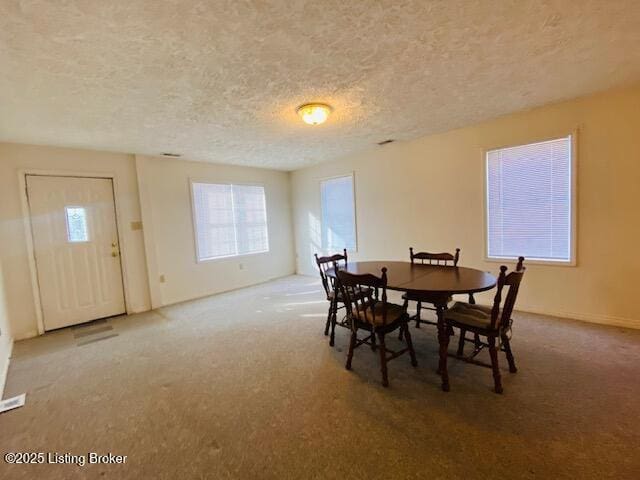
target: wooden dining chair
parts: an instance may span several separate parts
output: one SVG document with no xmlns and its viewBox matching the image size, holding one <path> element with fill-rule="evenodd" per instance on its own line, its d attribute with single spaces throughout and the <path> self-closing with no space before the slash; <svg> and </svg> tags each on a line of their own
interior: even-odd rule
<svg viewBox="0 0 640 480">
<path fill-rule="evenodd" d="M 510 372 L 516 374 L 517 370 L 510 343 L 512 325 L 513 321 L 511 317 L 515 304 L 520 284 L 526 269 L 523 264 L 525 257 L 519 257 L 515 270 L 507 274 L 507 266 L 501 266 L 497 284 L 497 288 L 492 307 L 482 306 L 464 302 L 457 302 L 449 309 L 444 312 L 444 320 L 446 325 L 450 327 L 456 327 L 460 329 L 460 336 L 456 358 L 475 364 L 492 368 L 496 394 L 503 392 L 498 361 L 498 351 L 504 351 L 508 362 Z M 491 365 L 486 364 L 475 359 L 478 353 L 486 347 L 490 350 Z M 469 357 L 464 357 L 464 348 L 465 342 L 473 342 L 474 350 Z M 474 339 L 466 339 L 467 331 L 474 333 Z M 507 291 L 504 302 L 501 308 L 503 292 L 506 287 Z M 482 342 L 477 339 L 484 336 L 488 341 Z"/>
<path fill-rule="evenodd" d="M 387 267 L 381 269 L 381 278 L 371 274 L 358 275 L 349 273 L 336 267 L 339 287 L 344 297 L 351 330 L 351 335 L 346 364 L 346 369 L 351 370 L 353 355 L 356 348 L 364 344 L 375 346 L 375 340 L 377 335 L 383 386 L 388 387 L 387 362 L 407 352 L 409 353 L 412 366 L 418 366 L 408 327 L 409 318 L 406 300 L 402 306 L 388 302 L 387 297 Z M 406 341 L 406 348 L 394 352 L 386 347 L 385 336 L 397 329 L 403 330 Z M 364 338 L 358 339 L 358 330 L 364 330 L 370 333 Z"/>
<path fill-rule="evenodd" d="M 460 249 L 456 247 L 455 254 L 447 253 L 436 253 L 422 252 L 414 253 L 413 247 L 409 247 L 411 264 L 423 264 L 449 266 L 457 266 L 460 254 Z M 416 315 L 410 318 L 416 322 L 416 328 L 420 328 L 420 324 L 424 323 L 426 324 L 437 325 L 436 322 L 425 320 L 421 318 L 421 311 L 424 309 L 436 311 L 435 307 L 424 306 L 426 305 L 433 305 L 433 299 L 427 295 L 413 294 L 406 293 L 402 298 L 409 301 L 417 301 L 417 306 Z M 400 337 L 402 339 L 402 331 Z"/>
<path fill-rule="evenodd" d="M 329 256 L 319 257 L 317 253 L 314 255 L 320 274 L 322 284 L 326 294 L 326 297 L 329 302 L 329 308 L 325 326 L 324 335 L 327 336 L 331 332 L 330 341 L 330 345 L 334 346 L 335 330 L 335 324 L 348 327 L 344 321 L 337 323 L 337 310 L 344 307 L 344 301 L 342 295 L 335 287 L 335 278 L 327 276 L 327 270 L 336 266 L 346 266 L 348 261 L 347 249 L 343 249 L 343 254 L 336 254 Z"/>
</svg>

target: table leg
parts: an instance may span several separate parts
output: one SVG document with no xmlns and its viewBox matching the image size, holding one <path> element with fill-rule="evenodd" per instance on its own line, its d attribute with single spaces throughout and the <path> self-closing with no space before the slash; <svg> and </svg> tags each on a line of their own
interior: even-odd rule
<svg viewBox="0 0 640 480">
<path fill-rule="evenodd" d="M 436 305 L 438 338 L 439 342 L 439 365 L 438 372 L 441 376 L 442 384 L 442 391 L 449 391 L 450 388 L 447 367 L 447 360 L 449 337 L 444 320 L 444 311 L 446 307 L 440 304 Z"/>
<path fill-rule="evenodd" d="M 337 318 L 338 303 L 337 300 L 337 295 L 335 295 L 333 300 L 332 307 L 331 324 L 330 339 L 330 343 L 329 341 L 330 346 L 334 346 L 335 336 L 335 329 Z"/>
</svg>

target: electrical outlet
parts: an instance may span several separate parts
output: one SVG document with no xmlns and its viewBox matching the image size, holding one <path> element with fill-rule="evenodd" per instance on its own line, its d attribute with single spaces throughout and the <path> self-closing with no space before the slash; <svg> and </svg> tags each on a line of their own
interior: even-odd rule
<svg viewBox="0 0 640 480">
<path fill-rule="evenodd" d="M 159 276 L 160 283 L 164 283 L 166 282 L 166 278 L 164 274 L 163 274 Z"/>
<path fill-rule="evenodd" d="M 239 264 L 239 269 L 242 270 L 244 270 L 244 264 L 242 263 Z"/>
</svg>

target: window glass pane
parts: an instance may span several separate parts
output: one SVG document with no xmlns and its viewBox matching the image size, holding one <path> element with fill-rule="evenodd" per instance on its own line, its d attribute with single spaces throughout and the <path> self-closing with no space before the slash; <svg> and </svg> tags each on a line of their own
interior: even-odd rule
<svg viewBox="0 0 640 480">
<path fill-rule="evenodd" d="M 197 259 L 201 260 L 243 254 L 268 251 L 268 239 L 264 188 L 260 186 L 213 184 L 193 183 L 194 219 L 197 241 Z"/>
<path fill-rule="evenodd" d="M 232 204 L 231 185 L 193 183 L 193 190 L 196 230 L 198 250 L 198 259 L 200 260 L 223 256 L 236 255 L 234 223 Z"/>
<path fill-rule="evenodd" d="M 85 242 L 89 241 L 88 228 L 87 224 L 86 209 L 83 207 L 65 207 L 66 214 L 67 236 L 69 242 Z"/>
<path fill-rule="evenodd" d="M 353 182 L 353 175 L 321 181 L 322 232 L 322 238 L 323 248 L 328 252 L 334 252 L 345 248 L 352 251 L 356 249 L 356 236 L 355 213 Z"/>
<path fill-rule="evenodd" d="M 243 254 L 268 251 L 268 235 L 264 188 L 261 186 L 237 185 L 233 185 L 234 208 L 237 237 L 238 253 Z"/>
<path fill-rule="evenodd" d="M 488 257 L 508 258 L 522 255 L 531 259 L 571 262 L 572 169 L 571 136 L 555 140 L 495 150 L 487 152 L 487 225 Z"/>
</svg>

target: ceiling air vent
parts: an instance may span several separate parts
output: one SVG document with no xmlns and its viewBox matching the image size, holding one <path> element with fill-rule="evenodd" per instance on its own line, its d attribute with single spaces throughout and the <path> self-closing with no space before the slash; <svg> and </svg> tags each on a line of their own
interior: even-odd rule
<svg viewBox="0 0 640 480">
<path fill-rule="evenodd" d="M 394 140 L 392 139 L 389 139 L 376 143 L 381 146 L 394 142 Z"/>
</svg>

